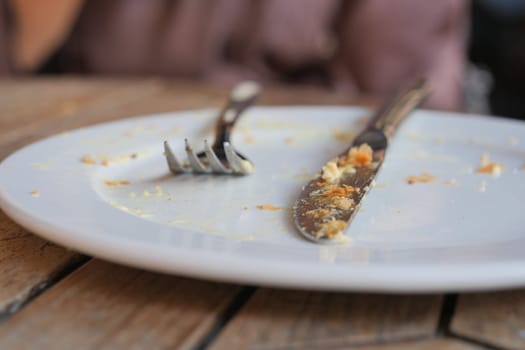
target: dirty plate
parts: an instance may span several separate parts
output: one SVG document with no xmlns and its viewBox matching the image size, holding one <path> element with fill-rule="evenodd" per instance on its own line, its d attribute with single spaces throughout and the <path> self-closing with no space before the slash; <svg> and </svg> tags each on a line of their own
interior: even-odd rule
<svg viewBox="0 0 525 350">
<path fill-rule="evenodd" d="M 341 107 L 278 107 L 252 109 L 240 122 L 234 133 L 233 144 L 256 164 L 256 174 L 247 177 L 182 175 L 174 177 L 167 171 L 161 142 L 167 139 L 183 158 L 183 138 L 188 137 L 196 148 L 200 148 L 203 139 L 211 137 L 215 112 L 209 110 L 184 112 L 140 117 L 66 132 L 28 146 L 9 157 L 0 165 L 0 201 L 2 209 L 17 222 L 46 239 L 81 252 L 119 263 L 163 272 L 209 279 L 262 285 L 327 290 L 361 290 L 415 292 L 488 289 L 525 285 L 525 219 L 521 202 L 525 195 L 525 124 L 503 119 L 424 111 L 415 112 L 397 134 L 373 189 L 349 229 L 350 243 L 338 246 L 320 246 L 304 240 L 295 230 L 291 218 L 290 208 L 301 188 L 320 168 L 327 159 L 336 155 L 349 144 L 352 136 L 362 128 L 363 118 L 370 113 L 364 109 Z M 481 174 L 476 171 L 483 153 L 504 166 L 502 175 Z M 406 178 L 427 173 L 433 181 L 409 185 Z"/>
</svg>

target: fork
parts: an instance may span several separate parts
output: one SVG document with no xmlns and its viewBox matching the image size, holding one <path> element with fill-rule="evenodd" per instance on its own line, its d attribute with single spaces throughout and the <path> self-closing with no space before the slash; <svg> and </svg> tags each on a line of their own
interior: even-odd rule
<svg viewBox="0 0 525 350">
<path fill-rule="evenodd" d="M 233 89 L 226 105 L 220 112 L 216 123 L 214 144 L 210 146 L 206 138 L 204 141 L 204 150 L 198 153 L 195 152 L 188 139 L 185 139 L 185 149 L 188 159 L 184 162 L 180 162 L 175 156 L 168 142 L 164 140 L 164 149 L 167 163 L 171 172 L 176 175 L 185 173 L 208 174 L 220 174 L 247 175 L 254 172 L 254 165 L 248 158 L 235 150 L 230 140 L 231 134 L 234 126 L 244 111 L 255 102 L 259 95 L 261 89 L 258 83 L 247 81 L 238 84 Z"/>
</svg>

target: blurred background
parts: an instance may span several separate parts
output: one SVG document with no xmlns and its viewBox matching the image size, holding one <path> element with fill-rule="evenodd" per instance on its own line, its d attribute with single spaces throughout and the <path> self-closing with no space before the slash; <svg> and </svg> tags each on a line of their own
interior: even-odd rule
<svg viewBox="0 0 525 350">
<path fill-rule="evenodd" d="M 436 1 L 404 0 L 285 0 L 0 0 L 0 78 L 47 75 L 73 75 L 124 77 L 133 76 L 152 76 L 183 80 L 195 80 L 213 84 L 230 85 L 242 79 L 255 79 L 267 85 L 305 85 L 352 94 L 385 95 L 404 82 L 424 77 L 430 80 L 434 89 L 429 108 L 457 110 L 525 119 L 525 93 L 522 85 L 525 81 L 525 0 L 446 0 Z"/>
</svg>

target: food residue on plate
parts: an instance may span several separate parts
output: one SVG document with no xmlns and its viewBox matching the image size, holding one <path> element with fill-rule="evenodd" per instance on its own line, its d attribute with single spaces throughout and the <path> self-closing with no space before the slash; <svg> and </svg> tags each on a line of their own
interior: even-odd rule
<svg viewBox="0 0 525 350">
<path fill-rule="evenodd" d="M 250 144 L 254 143 L 255 139 L 252 135 L 246 135 L 243 139 L 244 142 L 248 144 Z"/>
<path fill-rule="evenodd" d="M 105 155 L 101 155 L 97 157 L 88 154 L 83 156 L 80 161 L 85 164 L 94 165 L 99 164 L 103 166 L 108 166 L 112 164 L 112 163 L 116 163 L 128 161 L 139 157 L 139 153 L 132 153 L 121 156 L 112 157 Z"/>
<path fill-rule="evenodd" d="M 30 194 L 34 197 L 39 197 L 41 193 L 39 189 L 34 189 Z"/>
<path fill-rule="evenodd" d="M 130 208 L 118 203 L 114 201 L 110 201 L 107 203 L 112 206 L 125 212 L 141 218 L 149 218 L 153 216 L 152 214 L 145 213 L 142 209 L 136 208 Z"/>
<path fill-rule="evenodd" d="M 417 183 L 428 183 L 432 182 L 436 180 L 436 177 L 428 173 L 424 172 L 419 175 L 413 176 L 408 176 L 407 179 L 407 183 L 411 185 Z"/>
<path fill-rule="evenodd" d="M 92 165 L 97 164 L 97 161 L 90 155 L 86 155 L 81 158 L 81 162 L 85 164 L 90 164 Z"/>
<path fill-rule="evenodd" d="M 479 173 L 486 174 L 490 174 L 494 176 L 497 176 L 501 175 L 504 166 L 502 164 L 494 162 L 491 162 L 487 153 L 483 153 L 485 154 L 482 154 L 478 168 L 475 170 Z"/>
<path fill-rule="evenodd" d="M 261 210 L 272 211 L 286 210 L 286 208 L 270 205 L 266 204 L 262 204 L 264 205 L 257 205 L 256 208 Z"/>
<path fill-rule="evenodd" d="M 293 144 L 294 140 L 292 137 L 288 137 L 284 139 L 284 143 L 289 145 L 292 144 Z"/>
<path fill-rule="evenodd" d="M 448 186 L 459 186 L 460 184 L 458 180 L 454 179 L 450 179 L 450 180 L 443 181 L 442 184 Z"/>
<path fill-rule="evenodd" d="M 113 187 L 125 185 L 129 185 L 131 183 L 127 180 L 105 180 L 104 183 L 106 186 Z"/>
</svg>

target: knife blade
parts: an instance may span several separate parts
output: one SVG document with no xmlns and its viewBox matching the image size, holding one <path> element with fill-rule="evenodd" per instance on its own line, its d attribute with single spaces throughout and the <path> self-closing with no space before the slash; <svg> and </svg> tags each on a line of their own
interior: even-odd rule
<svg viewBox="0 0 525 350">
<path fill-rule="evenodd" d="M 384 160 L 388 144 L 398 127 L 407 116 L 424 101 L 430 91 L 427 81 L 421 81 L 401 91 L 383 105 L 371 119 L 365 128 L 354 140 L 350 147 L 338 156 L 325 164 L 319 175 L 304 186 L 292 209 L 295 224 L 300 233 L 308 239 L 318 243 L 329 244 L 346 242 L 348 238 L 344 234 L 347 228 L 373 184 L 375 178 Z"/>
</svg>

